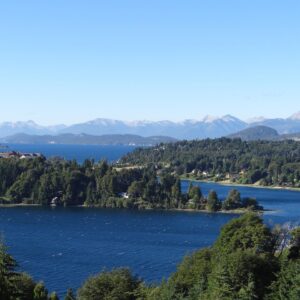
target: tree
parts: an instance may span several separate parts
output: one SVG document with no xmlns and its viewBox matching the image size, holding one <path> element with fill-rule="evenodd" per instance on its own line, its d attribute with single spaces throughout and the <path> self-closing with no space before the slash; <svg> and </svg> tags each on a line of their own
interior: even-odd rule
<svg viewBox="0 0 300 300">
<path fill-rule="evenodd" d="M 16 276 L 15 269 L 17 265 L 16 261 L 7 253 L 7 249 L 2 242 L 0 245 L 0 299 L 13 299 L 17 291 L 16 290 L 14 286 L 14 277 Z"/>
<path fill-rule="evenodd" d="M 59 300 L 59 298 L 56 293 L 57 292 L 52 292 L 49 297 L 49 300 Z"/>
<path fill-rule="evenodd" d="M 276 282 L 275 280 L 270 288 L 271 294 L 267 298 L 267 300 L 296 300 L 300 299 L 300 260 L 294 261 L 287 261 L 286 259 L 282 259 L 281 270 L 278 274 Z"/>
<path fill-rule="evenodd" d="M 137 198 L 142 196 L 143 192 L 143 183 L 140 181 L 133 181 L 131 185 L 129 186 L 128 190 L 128 194 L 130 197 Z"/>
<path fill-rule="evenodd" d="M 238 250 L 248 250 L 253 253 L 259 254 L 264 253 L 269 254 L 273 254 L 275 246 L 274 237 L 270 229 L 265 225 L 260 217 L 253 213 L 248 213 L 238 218 L 232 220 L 223 227 L 219 236 L 214 246 L 217 254 L 222 256 L 234 252 Z"/>
<path fill-rule="evenodd" d="M 292 229 L 291 236 L 290 247 L 288 257 L 290 259 L 300 259 L 300 227 L 298 227 L 293 230 Z"/>
<path fill-rule="evenodd" d="M 195 201 L 199 201 L 202 197 L 202 193 L 200 188 L 197 184 L 197 186 L 191 186 L 191 188 L 190 188 L 188 193 L 189 199 L 193 199 Z"/>
<path fill-rule="evenodd" d="M 140 284 L 140 280 L 133 276 L 128 269 L 116 269 L 110 272 L 103 272 L 93 277 L 89 278 L 79 290 L 78 293 L 78 300 L 100 300 L 98 299 L 107 300 L 113 299 L 124 300 L 134 300 L 135 296 L 134 295 Z"/>
<path fill-rule="evenodd" d="M 31 300 L 33 299 L 34 289 L 36 284 L 33 280 L 28 274 L 22 273 L 20 274 L 16 274 L 16 276 L 14 278 L 13 282 L 16 293 L 16 299 L 21 300 Z"/>
<path fill-rule="evenodd" d="M 68 289 L 67 292 L 66 296 L 65 296 L 64 300 L 76 300 L 76 298 L 74 294 L 72 289 Z"/>
<path fill-rule="evenodd" d="M 230 191 L 229 192 L 226 199 L 223 203 L 222 207 L 224 210 L 228 210 L 235 209 L 242 207 L 241 196 L 240 197 L 240 192 L 235 189 L 234 189 Z"/>
<path fill-rule="evenodd" d="M 221 207 L 221 202 L 218 198 L 217 193 L 213 190 L 209 192 L 207 200 L 207 204 L 206 206 L 209 211 L 213 212 L 218 211 Z"/>
<path fill-rule="evenodd" d="M 251 198 L 247 197 L 242 200 L 242 206 L 248 209 L 249 210 L 255 211 L 256 210 L 262 209 L 261 205 L 260 207 L 256 199 L 255 198 Z"/>
<path fill-rule="evenodd" d="M 48 291 L 45 287 L 44 283 L 42 282 L 40 282 L 35 286 L 34 291 L 34 295 L 33 300 L 48 300 Z"/>
<path fill-rule="evenodd" d="M 177 178 L 175 183 L 172 187 L 171 192 L 172 198 L 177 202 L 176 204 L 176 208 L 178 205 L 179 200 L 180 202 L 181 196 L 181 182 L 179 178 Z"/>
<path fill-rule="evenodd" d="M 171 276 L 167 283 L 167 286 L 172 286 L 176 292 L 178 294 L 186 296 L 190 295 L 196 292 L 204 292 L 207 288 L 208 281 L 208 277 L 211 271 L 211 265 L 212 253 L 211 249 L 202 249 L 189 256 L 186 256 L 183 260 L 179 265 L 176 272 Z"/>
<path fill-rule="evenodd" d="M 191 186 L 190 191 L 189 189 L 188 197 L 190 201 L 189 207 L 193 209 L 204 209 L 205 207 L 205 200 L 202 194 L 201 190 L 199 186 Z"/>
</svg>

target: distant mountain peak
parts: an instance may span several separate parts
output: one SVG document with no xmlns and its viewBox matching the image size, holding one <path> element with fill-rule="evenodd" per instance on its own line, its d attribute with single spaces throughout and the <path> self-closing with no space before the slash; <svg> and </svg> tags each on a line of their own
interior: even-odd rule
<svg viewBox="0 0 300 300">
<path fill-rule="evenodd" d="M 299 120 L 300 122 L 300 111 L 298 111 L 298 112 L 289 117 L 288 119 L 293 120 Z"/>
<path fill-rule="evenodd" d="M 241 121 L 241 120 L 229 114 L 226 115 L 221 118 L 220 119 L 225 122 L 230 122 Z"/>
<path fill-rule="evenodd" d="M 202 120 L 202 122 L 207 123 L 212 123 L 217 120 L 220 119 L 219 117 L 211 115 L 206 115 Z"/>
<path fill-rule="evenodd" d="M 229 114 L 219 117 L 211 115 L 206 115 L 202 120 L 203 123 L 213 123 L 217 121 L 230 122 L 242 122 L 241 120 Z"/>
<path fill-rule="evenodd" d="M 246 122 L 249 124 L 253 123 L 262 122 L 268 119 L 266 119 L 266 118 L 262 116 L 257 116 L 259 117 L 255 117 L 247 119 Z"/>
</svg>

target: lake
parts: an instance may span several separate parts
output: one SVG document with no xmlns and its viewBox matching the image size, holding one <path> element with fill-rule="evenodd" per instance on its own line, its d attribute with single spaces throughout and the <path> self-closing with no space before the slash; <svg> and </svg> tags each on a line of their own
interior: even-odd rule
<svg viewBox="0 0 300 300">
<path fill-rule="evenodd" d="M 131 268 L 133 272 L 148 282 L 158 282 L 176 270 L 176 266 L 185 255 L 200 248 L 210 246 L 215 240 L 219 233 L 221 227 L 237 215 L 233 214 L 214 214 L 194 212 L 113 210 L 109 209 L 23 207 L 8 208 L 1 207 L 0 212 L 0 232 L 4 237 L 10 253 L 17 259 L 21 270 L 28 272 L 37 280 L 44 280 L 48 289 L 57 291 L 61 297 L 69 286 L 76 290 L 89 275 L 100 272 L 104 268 L 110 269 L 114 267 L 127 266 Z M 300 192 L 284 190 L 261 189 L 246 187 L 235 187 L 241 192 L 243 197 L 255 197 L 268 211 L 264 213 L 264 221 L 270 225 L 289 222 L 300 224 Z M 106 158 L 110 161 L 119 159 L 121 155 L 131 151 L 135 147 L 121 146 L 86 146 L 64 145 L 11 145 L 16 150 L 26 152 L 42 152 L 46 157 L 59 156 L 69 159 L 76 159 L 81 162 L 87 157 L 97 160 Z M 211 189 L 216 190 L 220 198 L 224 200 L 229 190 L 234 187 L 220 185 L 213 183 L 194 183 L 199 185 L 206 196 Z M 183 190 L 187 189 L 189 182 L 183 180 L 182 184 Z"/>
<path fill-rule="evenodd" d="M 18 207 L 14 208 L 0 208 L 0 231 L 4 236 L 7 244 L 23 270 L 33 275 L 36 280 L 43 279 L 50 290 L 55 290 L 62 296 L 68 287 L 78 288 L 87 277 L 100 271 L 104 268 L 110 269 L 114 267 L 127 266 L 131 268 L 133 272 L 148 282 L 158 282 L 175 271 L 177 265 L 185 255 L 200 248 L 210 246 L 215 240 L 222 226 L 237 215 L 233 214 L 214 214 L 194 212 L 144 211 L 80 208 L 53 208 L 31 207 Z M 300 219 L 300 193 L 292 191 L 238 187 L 243 196 L 256 196 L 260 203 L 267 209 L 273 210 L 264 214 L 265 221 L 269 224 L 290 222 L 299 223 Z M 214 188 L 222 199 L 232 187 L 219 185 L 212 183 L 200 183 L 201 188 L 204 194 Z M 183 189 L 187 188 L 189 182 L 183 181 Z"/>
<path fill-rule="evenodd" d="M 136 148 L 135 146 L 114 145 L 114 146 L 106 145 L 108 146 L 98 145 L 72 145 L 50 144 L 5 144 L 10 148 L 6 149 L 1 149 L 1 151 L 6 151 L 13 150 L 18 152 L 33 153 L 42 153 L 45 157 L 49 158 L 54 157 L 60 157 L 65 159 L 70 160 L 76 159 L 80 164 L 86 159 L 93 159 L 97 161 L 104 159 L 106 159 L 111 162 L 118 160 L 122 156 L 130 152 Z"/>
</svg>

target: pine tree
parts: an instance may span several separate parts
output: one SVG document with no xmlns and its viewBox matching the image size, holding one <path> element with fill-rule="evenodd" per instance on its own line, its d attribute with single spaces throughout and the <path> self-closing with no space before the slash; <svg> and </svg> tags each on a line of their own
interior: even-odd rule
<svg viewBox="0 0 300 300">
<path fill-rule="evenodd" d="M 67 292 L 66 296 L 65 296 L 64 300 L 76 300 L 76 298 L 74 294 L 72 289 L 68 289 Z"/>
<path fill-rule="evenodd" d="M 15 269 L 17 265 L 17 264 L 13 257 L 8 254 L 7 252 L 7 248 L 1 243 L 0 244 L 0 299 L 13 299 L 16 292 L 13 282 L 15 274 L 16 276 Z"/>
<path fill-rule="evenodd" d="M 46 288 L 45 287 L 43 282 L 41 282 L 37 284 L 34 289 L 34 295 L 33 299 L 36 300 L 48 300 L 48 292 Z"/>
<path fill-rule="evenodd" d="M 51 296 L 50 294 L 49 300 L 59 300 L 59 298 L 56 293 L 57 292 L 53 292 L 52 294 L 51 292 Z"/>
</svg>

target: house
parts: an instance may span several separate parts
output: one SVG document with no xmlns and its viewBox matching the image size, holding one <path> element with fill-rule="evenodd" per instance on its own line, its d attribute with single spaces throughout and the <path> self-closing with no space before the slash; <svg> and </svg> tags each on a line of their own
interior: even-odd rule
<svg viewBox="0 0 300 300">
<path fill-rule="evenodd" d="M 29 159 L 37 157 L 41 157 L 41 154 L 39 153 L 17 153 L 20 155 L 20 159 Z"/>
<path fill-rule="evenodd" d="M 124 192 L 120 192 L 122 193 L 119 193 L 119 196 L 123 198 L 128 199 L 129 197 L 128 193 Z"/>
<path fill-rule="evenodd" d="M 50 206 L 55 207 L 57 206 L 59 202 L 59 198 L 57 197 L 55 197 L 51 200 L 50 205 Z"/>
</svg>

